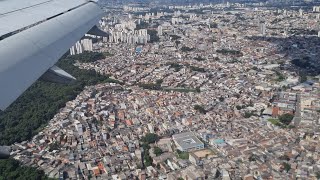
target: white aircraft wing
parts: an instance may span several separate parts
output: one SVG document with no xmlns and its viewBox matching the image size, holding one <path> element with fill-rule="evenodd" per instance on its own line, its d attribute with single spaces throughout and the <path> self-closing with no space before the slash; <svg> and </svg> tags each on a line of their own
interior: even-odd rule
<svg viewBox="0 0 320 180">
<path fill-rule="evenodd" d="M 97 24 L 103 15 L 103 12 L 95 2 L 84 0 L 0 0 L 0 109 L 4 110 L 13 102 L 29 87 L 50 68 L 53 67 L 60 57 L 85 34 L 93 27 Z"/>
</svg>

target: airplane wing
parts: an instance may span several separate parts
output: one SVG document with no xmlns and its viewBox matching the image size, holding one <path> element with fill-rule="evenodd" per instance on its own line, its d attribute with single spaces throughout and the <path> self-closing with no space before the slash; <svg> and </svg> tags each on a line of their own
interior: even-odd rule
<svg viewBox="0 0 320 180">
<path fill-rule="evenodd" d="M 86 0 L 0 0 L 0 109 L 4 110 L 13 102 L 29 87 L 40 77 L 50 69 L 66 51 L 80 39 L 99 22 L 103 15 L 103 12 L 95 2 Z"/>
</svg>

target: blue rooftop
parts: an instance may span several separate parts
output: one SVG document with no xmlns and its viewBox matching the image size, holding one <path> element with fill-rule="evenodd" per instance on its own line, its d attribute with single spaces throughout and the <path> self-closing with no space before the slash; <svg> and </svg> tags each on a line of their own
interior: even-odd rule
<svg viewBox="0 0 320 180">
<path fill-rule="evenodd" d="M 142 49 L 142 47 L 137 47 L 136 49 L 136 53 L 141 53 Z"/>
<path fill-rule="evenodd" d="M 222 139 L 217 139 L 213 141 L 215 142 L 213 143 L 218 144 L 222 144 L 226 142 Z"/>
</svg>

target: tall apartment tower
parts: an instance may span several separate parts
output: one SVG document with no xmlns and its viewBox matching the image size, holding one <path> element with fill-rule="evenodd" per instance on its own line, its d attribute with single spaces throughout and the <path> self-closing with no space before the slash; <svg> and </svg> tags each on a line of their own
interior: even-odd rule
<svg viewBox="0 0 320 180">
<path fill-rule="evenodd" d="M 303 10 L 301 9 L 299 9 L 299 16 L 302 17 L 303 15 Z"/>
<path fill-rule="evenodd" d="M 259 26 L 260 30 L 260 34 L 263 36 L 267 35 L 266 34 L 266 26 L 265 22 L 261 22 Z"/>
<path fill-rule="evenodd" d="M 158 27 L 158 35 L 161 36 L 163 35 L 163 29 L 161 25 L 159 26 Z"/>
</svg>

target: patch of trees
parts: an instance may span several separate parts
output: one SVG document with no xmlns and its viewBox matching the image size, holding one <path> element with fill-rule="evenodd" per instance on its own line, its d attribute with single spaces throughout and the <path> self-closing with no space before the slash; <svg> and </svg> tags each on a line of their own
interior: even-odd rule
<svg viewBox="0 0 320 180">
<path fill-rule="evenodd" d="M 179 151 L 181 150 L 177 149 L 177 154 L 180 159 L 189 159 L 189 153 L 187 152 Z"/>
<path fill-rule="evenodd" d="M 188 46 L 183 46 L 180 50 L 183 52 L 189 52 L 194 50 L 194 48 L 186 47 Z"/>
<path fill-rule="evenodd" d="M 64 107 L 66 102 L 73 100 L 82 91 L 85 86 L 109 82 L 119 83 L 117 80 L 111 79 L 107 76 L 100 75 L 93 70 L 83 70 L 78 68 L 73 65 L 75 60 L 68 57 L 59 61 L 57 65 L 65 70 L 78 79 L 74 84 L 65 85 L 41 81 L 40 80 L 36 82 L 27 90 L 8 108 L 4 111 L 0 111 L 0 145 L 9 145 L 18 142 L 28 140 L 38 133 L 57 112 L 60 108 Z"/>
<path fill-rule="evenodd" d="M 287 125 L 289 125 L 293 119 L 294 117 L 294 115 L 286 113 L 287 114 L 284 114 L 278 117 L 279 121 L 284 124 Z"/>
<path fill-rule="evenodd" d="M 171 91 L 178 92 L 187 93 L 189 92 L 200 93 L 201 91 L 199 87 L 198 87 L 194 89 L 192 88 L 165 88 L 164 90 L 169 92 Z"/>
<path fill-rule="evenodd" d="M 158 35 L 157 36 L 157 31 L 155 30 L 149 30 L 148 28 L 147 32 L 150 36 L 150 43 L 159 42 L 160 39 Z"/>
<path fill-rule="evenodd" d="M 154 143 L 159 140 L 159 136 L 156 134 L 152 133 L 148 133 L 140 140 L 143 142 L 148 144 L 153 143 Z"/>
<path fill-rule="evenodd" d="M 50 144 L 49 147 L 49 152 L 52 152 L 54 150 L 58 150 L 59 148 L 59 146 L 57 142 Z"/>
<path fill-rule="evenodd" d="M 221 54 L 228 55 L 243 56 L 243 53 L 241 51 L 237 50 L 223 49 L 220 49 L 216 50 L 216 52 Z"/>
<path fill-rule="evenodd" d="M 149 166 L 153 165 L 152 164 L 152 160 L 153 162 L 152 158 L 149 153 L 150 147 L 150 145 L 148 144 L 154 143 L 159 140 L 159 136 L 156 134 L 152 133 L 148 133 L 143 137 L 141 138 L 142 144 L 142 148 L 144 149 L 143 156 L 144 162 L 143 160 L 144 164 L 144 167 Z"/>
<path fill-rule="evenodd" d="M 206 114 L 207 112 L 203 106 L 199 105 L 195 105 L 194 107 L 194 111 L 195 110 L 203 114 Z"/>
<path fill-rule="evenodd" d="M 315 30 L 300 29 L 291 29 L 293 30 L 289 30 L 289 33 L 297 35 L 317 35 L 318 32 Z"/>
<path fill-rule="evenodd" d="M 283 74 L 278 71 L 275 71 L 276 75 L 277 75 L 277 79 L 276 80 L 280 82 L 281 81 L 285 80 L 286 78 Z"/>
<path fill-rule="evenodd" d="M 164 8 L 160 7 L 162 8 L 158 7 L 154 7 L 156 8 L 151 8 L 149 11 L 149 13 L 156 13 L 161 12 L 174 13 L 174 9 Z"/>
<path fill-rule="evenodd" d="M 163 79 L 158 79 L 156 80 L 156 84 L 162 85 L 161 84 L 163 83 Z"/>
<path fill-rule="evenodd" d="M 6 180 L 6 179 L 10 180 L 16 179 L 16 180 L 20 179 L 23 180 L 21 179 L 45 180 L 49 180 L 49 179 L 42 170 L 37 170 L 36 168 L 32 167 L 21 166 L 21 164 L 16 160 L 9 158 L 11 159 L 1 160 L 0 161 L 0 179 L 2 179 Z"/>
<path fill-rule="evenodd" d="M 178 47 L 180 43 L 181 45 L 181 42 L 177 40 L 175 42 L 176 47 L 177 45 Z"/>
<path fill-rule="evenodd" d="M 163 152 L 161 148 L 157 147 L 155 147 L 154 150 L 154 154 L 157 156 L 161 155 Z"/>
<path fill-rule="evenodd" d="M 67 57 L 68 59 L 77 60 L 80 62 L 85 63 L 94 62 L 98 60 L 104 59 L 106 57 L 104 53 L 97 52 L 93 52 L 85 51 L 85 52 L 81 54 L 71 55 L 70 55 Z"/>
<path fill-rule="evenodd" d="M 152 158 L 149 153 L 150 148 L 149 144 L 148 144 L 144 142 L 142 145 L 143 151 L 144 149 L 143 154 L 143 162 L 144 168 L 148 166 L 151 166 L 152 164 L 153 159 Z"/>
<path fill-rule="evenodd" d="M 251 154 L 248 159 L 248 160 L 252 162 L 252 161 L 256 161 L 258 159 L 257 155 L 253 154 Z"/>
<path fill-rule="evenodd" d="M 244 117 L 245 118 L 250 118 L 250 117 L 255 115 L 254 112 L 245 112 Z"/>
<path fill-rule="evenodd" d="M 203 9 L 194 9 L 187 11 L 190 13 L 201 14 L 205 14 L 205 12 L 203 12 Z"/>
<path fill-rule="evenodd" d="M 283 168 L 286 172 L 290 171 L 291 167 L 290 164 L 286 163 L 288 162 L 283 162 L 282 164 Z"/>
<path fill-rule="evenodd" d="M 237 20 L 243 21 L 247 19 L 245 18 L 240 14 L 235 14 Z"/>
<path fill-rule="evenodd" d="M 293 62 L 291 63 L 301 68 L 306 68 L 311 66 L 310 62 L 309 61 L 310 58 L 309 57 L 305 57 L 301 59 L 294 59 L 290 62 Z"/>
<path fill-rule="evenodd" d="M 278 121 L 280 120 L 271 118 L 267 120 L 269 121 L 269 122 L 276 126 L 282 127 L 283 125 Z"/>
<path fill-rule="evenodd" d="M 148 23 L 144 21 L 140 21 L 140 24 L 137 24 L 135 30 L 146 29 L 149 27 L 149 23 Z"/>
<path fill-rule="evenodd" d="M 214 22 L 212 23 L 210 23 L 210 28 L 218 28 L 218 24 Z"/>
<path fill-rule="evenodd" d="M 207 71 L 203 68 L 198 67 L 194 66 L 189 66 L 189 68 L 193 71 L 202 72 L 203 73 Z"/>
<path fill-rule="evenodd" d="M 302 83 L 308 80 L 308 78 L 306 74 L 302 73 L 300 73 L 299 76 L 300 76 L 300 80 L 298 80 Z"/>
<path fill-rule="evenodd" d="M 236 109 L 239 110 L 243 109 L 247 107 L 246 105 L 236 105 Z"/>
<path fill-rule="evenodd" d="M 169 65 L 170 67 L 169 66 L 170 70 L 172 67 L 176 73 L 177 72 L 180 71 L 183 67 L 184 66 L 177 63 L 168 63 L 165 65 Z"/>
<path fill-rule="evenodd" d="M 163 20 L 167 20 L 172 19 L 173 16 L 171 15 L 164 15 L 166 16 L 161 16 L 160 19 Z"/>
<path fill-rule="evenodd" d="M 162 90 L 161 84 L 147 83 L 149 84 L 141 83 L 139 84 L 138 85 L 138 86 L 144 89 L 155 90 Z"/>
<path fill-rule="evenodd" d="M 194 58 L 195 60 L 200 61 L 205 61 L 206 59 L 200 56 L 198 56 Z"/>
</svg>

